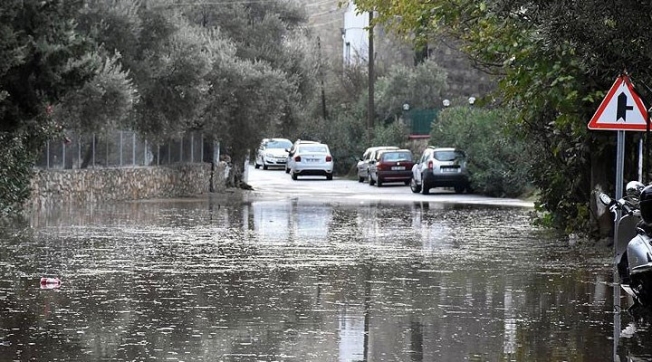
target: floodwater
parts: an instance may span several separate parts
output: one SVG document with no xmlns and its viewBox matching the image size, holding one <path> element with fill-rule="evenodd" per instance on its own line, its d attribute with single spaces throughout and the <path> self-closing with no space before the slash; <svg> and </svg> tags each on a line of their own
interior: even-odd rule
<svg viewBox="0 0 652 362">
<path fill-rule="evenodd" d="M 652 359 L 650 331 L 641 323 L 633 323 L 627 313 L 615 313 L 609 250 L 570 245 L 566 239 L 530 226 L 530 209 L 427 203 L 324 203 L 285 199 L 249 201 L 236 202 L 204 200 L 145 202 L 100 206 L 90 209 L 62 209 L 34 215 L 27 228 L 4 229 L 0 234 L 0 361 L 438 361 L 624 361 L 630 358 Z M 61 286 L 41 287 L 39 280 L 45 276 L 60 278 Z"/>
</svg>

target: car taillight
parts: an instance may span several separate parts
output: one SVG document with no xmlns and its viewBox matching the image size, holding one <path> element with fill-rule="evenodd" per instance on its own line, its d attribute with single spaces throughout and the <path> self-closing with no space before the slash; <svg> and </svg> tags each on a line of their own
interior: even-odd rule
<svg viewBox="0 0 652 362">
<path fill-rule="evenodd" d="M 433 161 L 429 161 L 428 164 L 428 168 L 429 170 L 433 170 L 434 166 Z"/>
<path fill-rule="evenodd" d="M 332 161 L 332 157 L 330 156 L 326 156 L 326 162 L 331 162 Z"/>
<path fill-rule="evenodd" d="M 301 157 L 299 156 L 295 156 L 294 159 L 295 162 L 301 162 Z"/>
</svg>

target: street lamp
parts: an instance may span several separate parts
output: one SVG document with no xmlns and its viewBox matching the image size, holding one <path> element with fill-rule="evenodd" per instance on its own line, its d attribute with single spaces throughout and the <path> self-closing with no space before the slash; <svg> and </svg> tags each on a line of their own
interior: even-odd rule
<svg viewBox="0 0 652 362">
<path fill-rule="evenodd" d="M 448 107 L 452 104 L 451 103 L 449 99 L 444 99 L 443 102 L 442 101 L 444 107 Z"/>
<path fill-rule="evenodd" d="M 403 122 L 410 128 L 410 132 L 412 132 L 412 125 L 410 121 L 409 116 L 410 104 L 407 102 L 406 102 L 402 105 L 403 115 Z"/>
<path fill-rule="evenodd" d="M 473 106 L 476 100 L 476 98 L 472 96 L 468 98 L 469 105 L 472 106 Z"/>
</svg>

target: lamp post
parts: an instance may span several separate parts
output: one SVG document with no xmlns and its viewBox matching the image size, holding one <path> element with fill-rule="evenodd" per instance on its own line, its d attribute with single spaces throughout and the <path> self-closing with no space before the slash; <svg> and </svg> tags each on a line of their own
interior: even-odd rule
<svg viewBox="0 0 652 362">
<path fill-rule="evenodd" d="M 442 101 L 444 107 L 448 107 L 452 104 L 451 103 L 449 99 L 444 99 L 443 102 Z"/>
<path fill-rule="evenodd" d="M 469 105 L 472 106 L 475 104 L 476 98 L 472 96 L 468 98 Z"/>
<path fill-rule="evenodd" d="M 402 106 L 404 122 L 406 123 L 409 128 L 411 133 L 414 131 L 410 120 L 409 117 L 410 104 L 407 102 L 405 102 Z"/>
</svg>

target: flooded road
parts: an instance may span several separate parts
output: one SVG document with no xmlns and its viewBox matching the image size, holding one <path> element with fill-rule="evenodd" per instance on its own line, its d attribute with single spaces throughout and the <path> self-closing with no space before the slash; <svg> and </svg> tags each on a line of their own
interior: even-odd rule
<svg viewBox="0 0 652 362">
<path fill-rule="evenodd" d="M 0 241 L 0 361 L 547 361 L 625 361 L 627 357 L 652 358 L 652 348 L 641 347 L 650 334 L 639 324 L 632 324 L 628 314 L 615 314 L 609 250 L 575 246 L 547 231 L 531 227 L 528 207 L 437 202 L 436 194 L 427 201 L 408 202 L 319 200 L 309 197 L 265 197 L 254 195 L 235 202 L 216 198 L 176 201 L 139 202 L 83 208 L 67 208 L 34 215 L 27 228 L 2 229 Z M 42 288 L 38 282 L 42 276 L 60 277 L 59 288 Z"/>
</svg>

